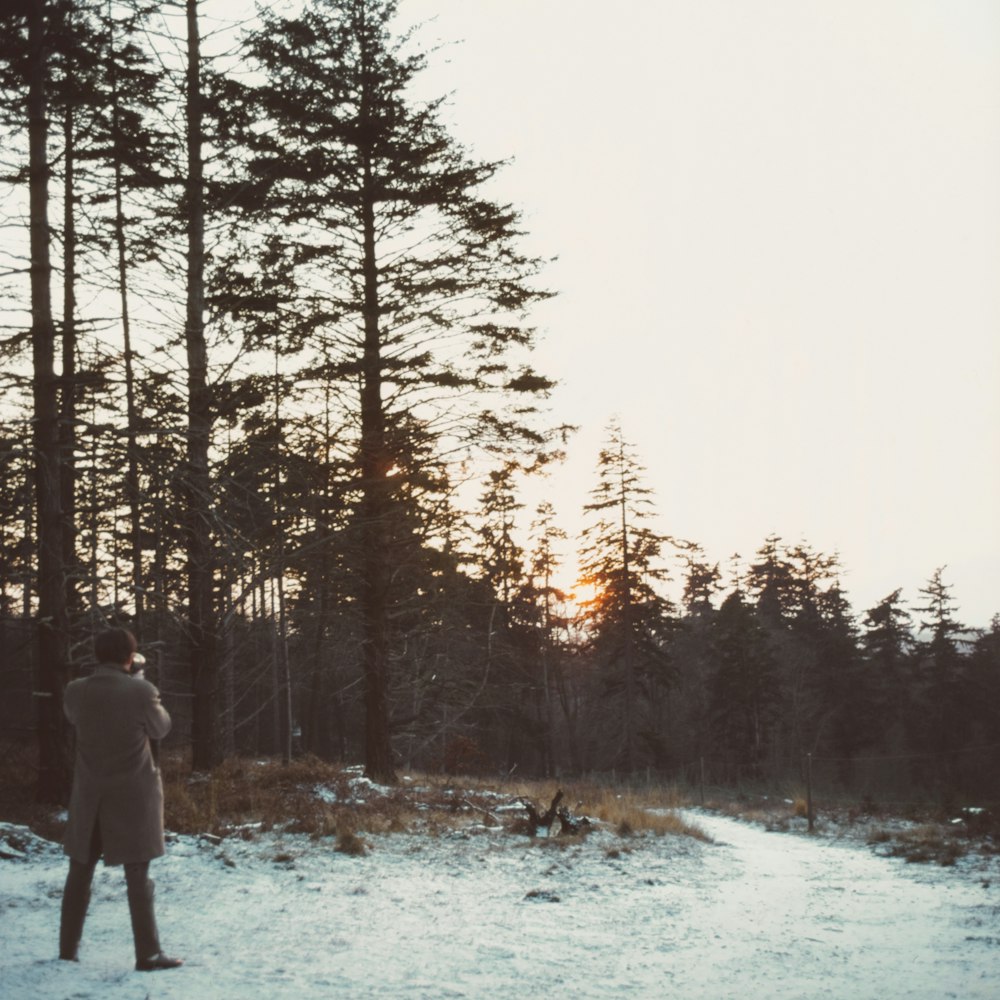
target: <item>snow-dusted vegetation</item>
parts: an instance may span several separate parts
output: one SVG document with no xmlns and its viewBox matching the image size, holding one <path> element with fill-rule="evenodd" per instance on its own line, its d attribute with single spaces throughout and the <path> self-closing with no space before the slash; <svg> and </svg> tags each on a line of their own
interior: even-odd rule
<svg viewBox="0 0 1000 1000">
<path fill-rule="evenodd" d="M 642 809 L 639 797 L 607 793 L 586 825 L 570 836 L 528 826 L 522 798 L 510 791 L 404 782 L 400 789 L 380 788 L 349 772 L 340 779 L 294 789 L 320 811 L 304 822 L 216 821 L 215 832 L 172 834 L 166 857 L 155 863 L 163 947 L 186 958 L 183 969 L 150 976 L 134 972 L 121 870 L 99 868 L 79 965 L 55 959 L 64 859 L 58 846 L 22 826 L 0 825 L 0 919 L 4 945 L 0 961 L 0 996 L 84 1000 L 325 997 L 482 998 L 558 993 L 580 997 L 765 997 L 993 998 L 1000 978 L 1000 866 L 995 855 L 969 850 L 949 866 L 912 864 L 887 854 L 904 830 L 883 825 L 820 822 L 815 836 L 800 835 L 793 816 L 786 833 L 709 811 L 667 808 Z M 568 794 L 570 820 L 584 819 Z M 244 795 L 255 795 L 244 773 Z"/>
</svg>

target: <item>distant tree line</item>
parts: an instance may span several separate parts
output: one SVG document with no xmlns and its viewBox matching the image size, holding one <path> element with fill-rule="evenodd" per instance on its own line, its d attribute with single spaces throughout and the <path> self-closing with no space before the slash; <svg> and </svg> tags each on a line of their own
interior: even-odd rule
<svg viewBox="0 0 1000 1000">
<path fill-rule="evenodd" d="M 949 765 L 916 779 L 968 784 L 960 752 L 1000 741 L 1000 621 L 980 634 L 964 630 L 939 570 L 910 610 L 897 592 L 859 617 L 846 604 L 835 559 L 771 538 L 726 580 L 695 545 L 657 534 L 639 462 L 615 425 L 601 454 L 580 551 L 588 601 L 572 603 L 556 584 L 570 544 L 548 503 L 527 514 L 518 496 L 524 479 L 559 457 L 568 432 L 543 411 L 551 381 L 531 368 L 531 306 L 549 294 L 538 282 L 544 262 L 522 252 L 519 212 L 487 193 L 502 164 L 474 160 L 442 127 L 441 101 L 417 99 L 412 83 L 426 64 L 391 0 L 313 0 L 291 18 L 267 9 L 243 27 L 219 24 L 211 0 L 14 0 L 0 17 L 1 252 L 0 267 L 0 652 L 3 728 L 37 740 L 40 799 L 58 802 L 69 788 L 71 738 L 60 709 L 64 684 L 88 664 L 88 636 L 107 623 L 134 629 L 199 771 L 237 752 L 363 759 L 370 776 L 391 782 L 400 766 L 450 770 L 668 772 L 705 755 L 738 761 L 752 771 L 810 751 L 838 758 L 849 781 L 852 761 L 866 754 L 934 751 Z"/>
</svg>

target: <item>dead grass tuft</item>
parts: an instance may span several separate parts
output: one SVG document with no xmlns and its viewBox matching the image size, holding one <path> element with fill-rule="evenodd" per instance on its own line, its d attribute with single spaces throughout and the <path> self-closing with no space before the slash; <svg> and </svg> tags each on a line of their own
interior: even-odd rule
<svg viewBox="0 0 1000 1000">
<path fill-rule="evenodd" d="M 229 759 L 208 775 L 188 775 L 180 758 L 163 763 L 166 826 L 175 832 L 191 834 L 210 833 L 223 836 L 245 831 L 252 825 L 263 833 L 276 828 L 317 838 L 336 835 L 348 825 L 376 832 L 407 827 L 401 812 L 408 807 L 402 794 L 394 790 L 387 795 L 373 795 L 370 801 L 362 801 L 351 783 L 358 775 L 308 755 L 285 766 L 278 761 Z"/>
<path fill-rule="evenodd" d="M 341 853 L 351 856 L 364 856 L 368 853 L 369 845 L 362 839 L 352 832 L 346 831 L 338 836 L 335 850 Z"/>
<path fill-rule="evenodd" d="M 623 792 L 603 786 L 589 785 L 571 785 L 566 788 L 566 800 L 579 803 L 574 812 L 596 818 L 614 829 L 620 837 L 625 838 L 647 833 L 659 836 L 686 836 L 708 841 L 708 836 L 696 826 L 685 822 L 676 811 L 683 804 L 676 788 L 668 787 L 640 792 L 628 791 Z"/>
<path fill-rule="evenodd" d="M 873 832 L 868 839 L 869 845 L 885 845 L 884 853 L 894 857 L 900 857 L 911 863 L 935 863 L 945 867 L 954 865 L 956 861 L 967 853 L 967 848 L 939 824 L 926 824 L 912 829 L 893 831 L 882 829 Z"/>
</svg>

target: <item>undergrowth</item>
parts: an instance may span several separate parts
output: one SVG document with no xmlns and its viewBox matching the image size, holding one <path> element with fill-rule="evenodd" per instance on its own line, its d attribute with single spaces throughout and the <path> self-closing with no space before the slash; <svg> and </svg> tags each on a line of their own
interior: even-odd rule
<svg viewBox="0 0 1000 1000">
<path fill-rule="evenodd" d="M 165 826 L 170 832 L 218 838 L 254 839 L 263 832 L 278 831 L 333 839 L 336 851 L 362 856 L 368 848 L 364 835 L 412 832 L 434 836 L 491 829 L 528 836 L 539 845 L 572 846 L 599 825 L 616 833 L 623 843 L 636 836 L 678 836 L 709 840 L 703 830 L 685 821 L 678 810 L 695 806 L 691 797 L 670 785 L 634 790 L 596 782 L 513 781 L 412 774 L 394 787 L 375 786 L 361 778 L 359 768 L 345 768 L 308 755 L 286 764 L 273 760 L 231 758 L 208 774 L 192 774 L 185 754 L 165 754 L 161 762 L 165 794 Z M 998 810 L 955 810 L 911 809 L 905 816 L 866 799 L 856 804 L 814 810 L 815 830 L 822 835 L 854 836 L 882 854 L 950 866 L 968 852 L 1000 854 Z M 0 764 L 0 820 L 27 826 L 45 839 L 61 841 L 65 825 L 65 811 L 34 802 L 35 774 L 28 749 L 21 756 L 9 755 Z M 806 797 L 799 789 L 791 789 L 782 797 L 730 795 L 702 803 L 706 809 L 762 825 L 770 830 L 805 832 L 808 827 Z M 523 803 L 531 802 L 538 814 L 545 814 L 558 787 L 564 793 L 560 804 L 571 823 L 561 836 L 558 818 L 550 828 L 536 829 Z"/>
<path fill-rule="evenodd" d="M 500 828 L 510 833 L 536 833 L 527 823 L 524 802 L 531 801 L 544 814 L 557 788 L 553 782 L 501 782 L 502 789 L 481 779 L 459 779 L 437 775 L 413 775 L 390 789 L 365 782 L 356 769 L 345 769 L 307 755 L 288 764 L 266 760 L 229 759 L 209 774 L 191 776 L 180 756 L 163 761 L 166 827 L 176 833 L 248 837 L 274 829 L 320 837 L 337 837 L 338 850 L 358 854 L 359 834 L 421 832 L 434 836 L 458 830 Z M 586 836 L 588 825 L 599 821 L 623 836 L 644 834 L 690 836 L 707 839 L 702 831 L 682 821 L 674 811 L 681 803 L 673 789 L 627 794 L 595 784 L 571 783 L 563 785 L 563 806 L 575 828 L 569 836 L 538 838 L 568 843 Z M 550 832 L 561 829 L 557 818 Z"/>
</svg>

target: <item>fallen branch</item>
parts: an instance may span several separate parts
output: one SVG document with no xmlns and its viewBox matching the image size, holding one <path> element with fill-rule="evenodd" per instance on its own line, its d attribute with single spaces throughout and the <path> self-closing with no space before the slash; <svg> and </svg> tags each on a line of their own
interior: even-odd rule
<svg viewBox="0 0 1000 1000">
<path fill-rule="evenodd" d="M 473 810 L 481 813 L 498 826 L 502 825 L 500 819 L 491 811 L 470 801 L 468 798 L 463 797 L 461 802 Z"/>
</svg>

